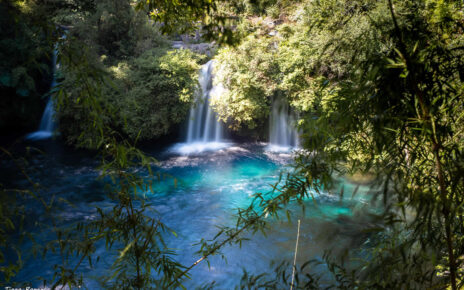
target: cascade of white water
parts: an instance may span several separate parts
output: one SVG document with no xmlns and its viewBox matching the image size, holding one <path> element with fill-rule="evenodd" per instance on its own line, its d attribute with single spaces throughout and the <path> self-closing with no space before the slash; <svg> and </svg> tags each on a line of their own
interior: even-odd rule
<svg viewBox="0 0 464 290">
<path fill-rule="evenodd" d="M 218 121 L 216 114 L 209 105 L 210 93 L 216 89 L 213 86 L 213 76 L 212 72 L 213 68 L 213 61 L 211 60 L 203 66 L 200 72 L 199 80 L 201 92 L 195 106 L 190 109 L 187 137 L 187 143 L 202 142 L 219 142 L 222 140 L 223 130 L 223 123 Z"/>
<path fill-rule="evenodd" d="M 299 136 L 296 124 L 297 118 L 294 112 L 289 109 L 288 103 L 279 98 L 275 98 L 272 103 L 272 109 L 270 117 L 270 124 L 269 128 L 270 130 L 269 137 L 270 135 L 269 143 L 273 149 L 287 149 L 294 148 L 299 146 Z"/>
<path fill-rule="evenodd" d="M 33 140 L 46 139 L 51 138 L 56 127 L 56 124 L 54 119 L 55 111 L 53 98 L 49 97 L 37 131 L 29 134 L 25 137 L 28 139 Z M 52 90 L 57 84 L 56 83 L 55 74 L 57 66 L 57 51 L 55 50 L 53 54 L 52 63 L 53 72 L 53 77 L 51 87 Z"/>
<path fill-rule="evenodd" d="M 224 89 L 222 85 L 213 86 L 213 62 L 212 60 L 201 67 L 199 78 L 200 89 L 195 104 L 191 107 L 189 117 L 187 131 L 187 135 L 185 143 L 180 143 L 173 146 L 172 151 L 182 154 L 186 154 L 199 153 L 204 151 L 219 150 L 231 145 L 223 140 L 224 132 L 224 124 L 217 119 L 217 115 L 210 106 L 210 98 L 219 98 L 222 94 Z"/>
</svg>

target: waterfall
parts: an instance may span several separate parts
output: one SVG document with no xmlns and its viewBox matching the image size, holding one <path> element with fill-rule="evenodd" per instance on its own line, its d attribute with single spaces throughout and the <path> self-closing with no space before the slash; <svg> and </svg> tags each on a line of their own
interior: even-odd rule
<svg viewBox="0 0 464 290">
<path fill-rule="evenodd" d="M 52 137 L 56 126 L 54 118 L 55 113 L 53 97 L 49 97 L 37 131 L 29 134 L 26 137 L 26 139 L 33 140 L 47 139 Z M 53 72 L 53 77 L 51 85 L 51 90 L 57 85 L 55 75 L 57 64 L 57 52 L 58 51 L 54 50 L 52 61 Z"/>
<path fill-rule="evenodd" d="M 272 102 L 272 108 L 270 116 L 269 137 L 269 149 L 272 151 L 288 151 L 293 148 L 299 148 L 299 134 L 297 128 L 297 116 L 293 111 L 289 109 L 288 103 L 280 98 L 275 98 Z"/>
<path fill-rule="evenodd" d="M 212 60 L 203 65 L 200 71 L 199 78 L 200 89 L 195 103 L 190 110 L 187 129 L 187 136 L 185 142 L 174 146 L 174 151 L 182 154 L 197 153 L 204 151 L 221 149 L 228 146 L 228 144 L 224 142 L 224 126 L 222 122 L 218 121 L 217 115 L 211 108 L 209 100 L 212 95 L 219 97 L 223 88 L 221 85 L 213 86 L 213 69 L 214 61 Z"/>
<path fill-rule="evenodd" d="M 192 106 L 190 110 L 186 143 L 205 142 L 221 142 L 224 128 L 223 127 L 223 123 L 217 120 L 216 114 L 209 105 L 209 99 L 212 91 L 214 91 L 212 69 L 213 71 L 213 61 L 211 60 L 203 66 L 200 72 L 199 81 L 201 92 L 198 96 L 196 106 Z"/>
</svg>

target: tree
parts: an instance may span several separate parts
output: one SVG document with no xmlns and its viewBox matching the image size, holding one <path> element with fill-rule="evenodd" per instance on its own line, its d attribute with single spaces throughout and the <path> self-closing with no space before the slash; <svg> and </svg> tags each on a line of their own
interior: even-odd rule
<svg viewBox="0 0 464 290">
<path fill-rule="evenodd" d="M 326 188 L 325 178 L 330 172 L 351 173 L 358 171 L 375 173 L 376 182 L 382 189 L 379 193 L 385 204 L 385 228 L 373 237 L 378 241 L 362 265 L 345 273 L 339 268 L 332 268 L 338 275 L 339 286 L 368 288 L 377 287 L 385 288 L 418 287 L 449 284 L 453 290 L 462 286 L 462 251 L 464 181 L 462 164 L 463 152 L 461 127 L 463 114 L 462 57 L 462 11 L 459 2 L 424 1 L 348 1 L 341 4 L 333 0 L 330 4 L 314 2 L 312 9 L 322 11 L 329 5 L 329 10 L 340 12 L 328 26 L 335 36 L 326 43 L 326 51 L 336 58 L 347 56 L 345 66 L 352 68 L 339 78 L 326 75 L 328 81 L 320 83 L 320 92 L 331 91 L 329 95 L 315 92 L 313 108 L 305 115 L 303 128 L 304 146 L 308 152 L 316 152 L 315 157 L 304 153 L 299 159 L 296 176 L 304 176 L 307 186 L 318 189 Z M 360 32 L 353 38 L 343 37 L 356 29 Z M 441 279 L 436 273 L 444 267 L 445 271 Z M 312 22 L 313 28 L 320 24 Z"/>
<path fill-rule="evenodd" d="M 266 103 L 266 98 L 278 91 L 286 94 L 301 114 L 301 126 L 304 150 L 296 158 L 295 173 L 284 178 L 269 195 L 257 194 L 248 208 L 239 210 L 236 227 L 223 227 L 212 241 L 201 241 L 200 260 L 185 268 L 169 258 L 171 253 L 163 247 L 160 232 L 164 228 L 159 219 L 148 217 L 143 198 L 137 195 L 137 190 L 150 185 L 131 172 L 138 160 L 149 171 L 152 160 L 145 157 L 106 117 L 115 115 L 114 107 L 108 106 L 103 95 L 111 82 L 102 67 L 79 46 L 79 39 L 62 40 L 60 55 L 64 71 L 68 69 L 81 84 L 78 94 L 74 99 L 88 117 L 78 141 L 88 147 L 96 148 L 101 154 L 103 172 L 112 179 L 112 197 L 117 204 L 110 212 L 100 211 L 100 218 L 95 223 L 77 226 L 83 238 L 93 241 L 105 239 L 111 247 L 115 241 L 121 243 L 120 258 L 115 261 L 113 275 L 118 279 L 114 285 L 137 288 L 177 286 L 194 266 L 220 251 L 225 244 L 243 242 L 240 235 L 244 230 L 265 231 L 269 223 L 266 216 L 277 217 L 283 214 L 286 205 L 295 201 L 302 204 L 311 193 L 335 188 L 334 174 L 369 173 L 375 176 L 372 188 L 373 196 L 383 202 L 384 210 L 378 217 L 384 220 L 381 227 L 369 228 L 370 241 L 364 249 L 347 249 L 347 257 L 326 255 L 327 267 L 334 275 L 334 286 L 341 288 L 396 288 L 450 287 L 454 290 L 463 285 L 464 223 L 463 119 L 463 13 L 460 1 L 418 1 L 330 0 L 302 2 L 294 18 L 296 28 L 284 25 L 278 30 L 284 39 L 274 43 L 274 38 L 260 39 L 257 46 L 244 49 L 245 60 L 229 71 L 232 78 L 228 89 L 241 88 L 232 100 L 248 101 L 258 100 L 258 107 Z M 221 27 L 222 16 L 215 14 L 216 3 L 209 1 L 139 1 L 137 7 L 150 13 L 167 31 L 176 29 L 171 21 L 180 19 L 189 26 L 208 16 L 213 17 L 207 29 L 223 41 L 230 39 Z M 63 241 L 61 232 L 56 232 L 58 238 L 52 247 L 79 255 L 84 259 L 93 256 L 92 243 L 73 243 L 74 235 Z M 266 87 L 254 80 L 243 83 L 234 80 L 239 78 L 247 60 L 253 59 L 253 54 L 261 54 L 262 59 L 252 75 L 265 75 Z M 65 264 L 58 267 L 55 284 L 81 285 L 75 273 L 78 266 Z M 265 282 L 263 276 L 245 276 L 242 283 L 255 286 L 258 280 L 268 287 L 288 286 L 288 278 L 278 271 L 278 275 Z M 298 280 L 298 287 L 318 287 L 317 278 L 306 269 L 309 262 L 298 268 L 305 277 Z M 56 100 L 62 105 L 69 101 L 65 91 L 57 89 Z M 127 56 L 123 45 L 114 51 L 105 48 L 113 56 Z M 152 268 L 163 273 L 156 281 L 150 274 Z M 271 43 L 274 48 L 273 53 L 263 53 Z M 358 263 L 343 264 L 343 260 L 354 260 Z M 258 32 L 249 39 L 264 37 Z M 141 203 L 140 208 L 134 209 L 134 203 Z M 11 227 L 6 221 L 1 227 Z"/>
<path fill-rule="evenodd" d="M 130 171 L 136 166 L 144 166 L 151 174 L 151 166 L 155 160 L 149 158 L 134 146 L 137 141 L 136 132 L 134 143 L 126 141 L 124 136 L 108 120 L 116 114 L 115 108 L 107 104 L 105 98 L 105 88 L 110 88 L 112 84 L 107 72 L 95 56 L 99 51 L 84 48 L 88 38 L 71 34 L 64 38 L 60 38 L 62 31 L 56 20 L 67 19 L 45 14 L 39 23 L 49 28 L 52 37 L 43 39 L 49 48 L 57 44 L 59 61 L 62 72 L 68 72 L 80 85 L 76 98 L 68 98 L 70 92 L 64 90 L 65 86 L 60 85 L 53 90 L 53 96 L 59 108 L 74 101 L 85 114 L 85 121 L 82 125 L 82 131 L 75 141 L 79 145 L 97 150 L 102 158 L 102 172 L 112 179 L 113 190 L 111 196 L 117 204 L 112 211 L 106 212 L 100 210 L 100 219 L 90 224 L 79 224 L 69 229 L 50 227 L 50 237 L 56 237 L 43 248 L 44 255 L 51 249 L 63 255 L 62 263 L 55 265 L 55 274 L 50 283 L 55 287 L 62 285 L 73 287 L 82 286 L 82 277 L 77 270 L 80 264 L 87 260 L 92 264 L 95 243 L 105 238 L 110 248 L 116 243 L 123 245 L 119 258 L 115 262 L 109 277 L 117 277 L 117 281 L 107 280 L 110 284 L 141 289 L 157 285 L 161 287 L 170 281 L 182 266 L 172 260 L 170 251 L 166 249 L 161 233 L 167 228 L 158 219 L 151 217 L 146 210 L 145 199 L 136 195 L 139 188 L 151 188 L 150 183 Z M 188 91 L 183 87 L 170 83 L 171 73 L 179 73 L 185 85 L 192 90 L 193 82 L 190 78 L 197 65 L 192 60 L 180 70 L 176 70 L 182 62 L 182 57 L 191 57 L 191 53 L 171 53 L 172 59 L 167 59 L 157 54 L 159 68 L 166 76 L 161 85 L 172 84 L 188 105 Z M 125 8 L 129 13 L 124 26 L 115 31 L 99 30 L 105 36 L 109 35 L 110 47 L 105 47 L 106 43 L 100 43 L 112 57 L 124 57 L 131 53 L 125 45 L 114 46 L 124 39 L 134 26 L 141 26 L 137 19 L 132 23 L 134 13 L 129 0 L 116 3 L 107 3 L 113 11 L 120 12 L 118 8 Z M 13 231 L 21 229 L 12 225 L 24 212 L 18 203 L 9 210 L 2 210 L 2 221 L 0 225 L 0 247 L 11 245 Z M 193 17 L 203 17 L 211 5 L 210 1 L 205 1 L 200 7 L 197 0 L 181 6 L 194 14 L 188 14 Z M 0 268 L 2 277 L 9 280 L 19 271 L 21 264 L 20 256 L 18 252 L 19 262 Z M 3 13 L 5 7 L 19 9 L 19 6 L 26 11 L 37 3 L 32 1 L 25 3 L 15 3 L 18 1 L 9 1 L 0 7 Z M 18 12 L 6 20 L 12 21 L 12 30 L 23 26 L 24 15 Z M 18 192 L 1 188 L 0 195 L 2 202 L 13 200 Z M 87 1 L 76 1 L 78 8 L 82 4 L 96 14 L 103 5 L 84 5 Z M 160 9 L 178 6 L 178 1 L 158 2 Z M 169 9 L 163 15 L 167 19 L 179 12 L 177 8 L 173 10 Z M 150 274 L 153 269 L 160 273 L 160 279 L 154 279 Z M 10 84 L 1 71 L 2 86 Z M 78 255 L 79 259 L 73 264 L 69 257 Z M 167 32 L 172 23 L 163 23 Z M 1 262 L 5 263 L 3 251 L 0 255 Z M 31 28 L 43 28 L 34 26 L 36 22 L 30 22 Z M 144 66 L 142 58 L 137 65 Z M 47 209 L 53 206 L 45 203 Z M 133 205 L 137 203 L 138 209 Z"/>
<path fill-rule="evenodd" d="M 372 243 L 368 249 L 347 249 L 350 253 L 346 260 L 362 260 L 358 265 L 341 265 L 342 258 L 331 255 L 327 256 L 329 268 L 334 274 L 335 287 L 360 288 L 400 288 L 443 287 L 448 284 L 453 290 L 462 286 L 463 212 L 464 189 L 462 161 L 462 137 L 463 95 L 462 4 L 458 1 L 335 1 L 308 1 L 301 6 L 293 27 L 281 27 L 280 32 L 287 37 L 281 42 L 277 53 L 284 57 L 277 61 L 278 71 L 284 72 L 283 76 L 265 87 L 280 86 L 300 111 L 304 151 L 297 157 L 296 172 L 285 183 L 286 193 L 261 205 L 270 204 L 280 208 L 292 200 L 302 201 L 310 189 L 318 191 L 327 190 L 335 186 L 334 174 L 341 175 L 363 172 L 376 176 L 372 189 L 373 196 L 383 200 L 385 209 L 381 217 L 385 220 L 382 229 L 370 229 Z M 241 75 L 241 71 L 229 65 L 229 75 Z M 267 52 L 258 50 L 247 57 L 251 59 Z M 227 83 L 226 88 L 234 92 L 237 85 L 232 82 Z M 245 101 L 253 96 L 238 90 Z M 317 281 L 311 274 L 306 282 Z M 250 282 L 257 277 L 248 277 Z"/>
</svg>

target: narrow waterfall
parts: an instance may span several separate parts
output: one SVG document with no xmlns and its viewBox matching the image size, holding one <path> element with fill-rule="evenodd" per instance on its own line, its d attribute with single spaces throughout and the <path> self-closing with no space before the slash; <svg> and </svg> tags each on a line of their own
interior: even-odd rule
<svg viewBox="0 0 464 290">
<path fill-rule="evenodd" d="M 174 146 L 173 151 L 183 154 L 199 153 L 204 151 L 217 150 L 227 147 L 229 144 L 225 142 L 224 137 L 225 128 L 223 123 L 217 119 L 217 115 L 210 106 L 210 100 L 211 96 L 220 96 L 223 89 L 222 85 L 213 86 L 213 69 L 214 63 L 212 59 L 210 61 L 201 67 L 199 78 L 200 89 L 195 104 L 191 107 L 188 121 L 187 134 L 185 142 Z"/>
<path fill-rule="evenodd" d="M 26 139 L 33 140 L 47 139 L 52 137 L 55 129 L 56 125 L 54 118 L 55 113 L 53 97 L 49 97 L 37 131 L 29 134 L 26 137 Z M 55 50 L 53 54 L 52 62 L 53 72 L 53 77 L 51 85 L 51 90 L 57 85 L 56 82 L 55 75 L 57 64 L 57 51 Z"/>
<path fill-rule="evenodd" d="M 199 80 L 201 92 L 199 94 L 196 104 L 190 110 L 186 143 L 203 142 L 221 142 L 223 137 L 223 123 L 218 121 L 216 114 L 212 109 L 209 104 L 210 93 L 216 89 L 213 86 L 213 77 L 212 73 L 213 67 L 213 61 L 211 60 L 203 66 L 200 72 Z"/>
<path fill-rule="evenodd" d="M 288 103 L 280 98 L 275 98 L 272 103 L 272 109 L 270 117 L 270 121 L 269 130 L 270 128 L 269 137 L 270 135 L 269 143 L 271 151 L 287 151 L 293 148 L 299 147 L 299 134 L 297 128 L 297 118 L 295 113 L 289 108 Z"/>
</svg>

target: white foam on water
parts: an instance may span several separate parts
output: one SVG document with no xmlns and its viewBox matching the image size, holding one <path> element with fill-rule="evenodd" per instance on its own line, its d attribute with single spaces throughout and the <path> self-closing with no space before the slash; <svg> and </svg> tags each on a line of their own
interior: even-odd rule
<svg viewBox="0 0 464 290">
<path fill-rule="evenodd" d="M 229 147 L 233 145 L 233 143 L 223 142 L 193 142 L 189 143 L 180 143 L 176 144 L 167 151 L 177 153 L 183 155 L 196 154 L 209 151 L 216 151 L 224 149 Z"/>
<path fill-rule="evenodd" d="M 26 136 L 26 139 L 31 140 L 37 140 L 48 139 L 52 137 L 53 136 L 53 132 L 51 131 L 37 131 L 32 133 L 31 133 Z"/>
</svg>

